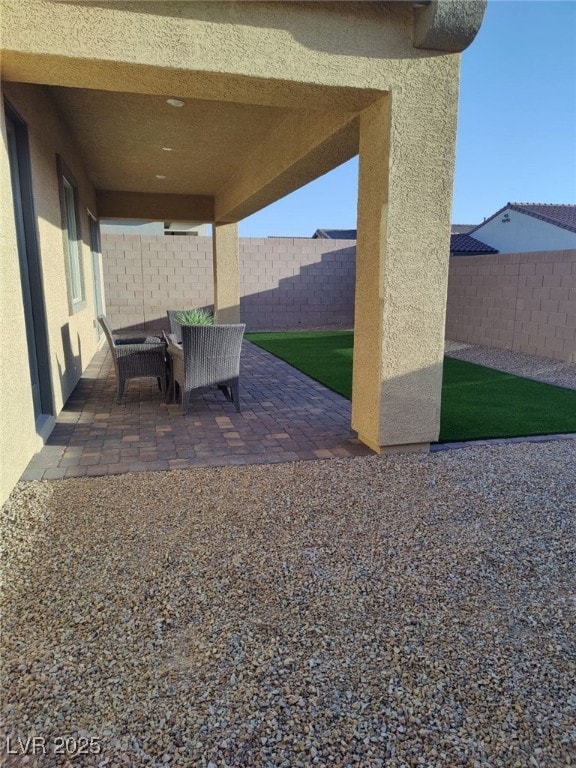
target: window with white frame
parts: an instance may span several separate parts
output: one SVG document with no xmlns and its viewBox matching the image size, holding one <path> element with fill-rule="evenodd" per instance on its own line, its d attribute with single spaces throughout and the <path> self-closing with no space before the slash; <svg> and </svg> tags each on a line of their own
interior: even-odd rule
<svg viewBox="0 0 576 768">
<path fill-rule="evenodd" d="M 77 189 L 73 176 L 69 173 L 61 159 L 58 159 L 63 234 L 64 238 L 69 302 L 71 313 L 83 306 L 85 300 L 84 293 L 84 285 L 81 252 L 81 238 Z"/>
</svg>

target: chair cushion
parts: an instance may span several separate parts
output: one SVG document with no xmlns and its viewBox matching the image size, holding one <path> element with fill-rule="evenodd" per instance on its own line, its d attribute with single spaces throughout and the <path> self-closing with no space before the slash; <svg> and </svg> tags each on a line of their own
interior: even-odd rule
<svg viewBox="0 0 576 768">
<path fill-rule="evenodd" d="M 115 338 L 115 345 L 141 344 L 145 343 L 148 344 L 157 344 L 162 342 L 162 338 L 155 336 L 147 336 L 143 337 L 137 337 Z"/>
</svg>

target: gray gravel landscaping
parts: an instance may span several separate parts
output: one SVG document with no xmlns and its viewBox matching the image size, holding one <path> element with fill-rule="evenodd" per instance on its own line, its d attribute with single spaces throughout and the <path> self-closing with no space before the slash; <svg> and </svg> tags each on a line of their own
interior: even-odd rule
<svg viewBox="0 0 576 768">
<path fill-rule="evenodd" d="M 4 564 L 2 634 L 4 753 L 1 762 L 7 766 L 257 766 L 294 768 L 301 766 L 548 768 L 576 765 L 576 673 L 575 574 L 576 446 L 574 442 L 473 447 L 454 452 L 138 474 L 20 484 L 2 510 Z M 19 744 L 32 736 L 44 738 L 47 754 L 23 757 Z M 90 744 L 100 754 L 54 755 L 55 745 Z"/>
<path fill-rule="evenodd" d="M 449 356 L 542 382 L 571 389 L 576 389 L 576 362 L 569 362 L 520 353 L 511 350 L 448 340 L 445 343 L 445 354 Z"/>
</svg>

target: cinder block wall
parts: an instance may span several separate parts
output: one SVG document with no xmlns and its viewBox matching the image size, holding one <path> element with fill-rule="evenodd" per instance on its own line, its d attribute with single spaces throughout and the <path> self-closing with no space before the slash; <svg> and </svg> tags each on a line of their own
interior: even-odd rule
<svg viewBox="0 0 576 768">
<path fill-rule="evenodd" d="M 305 238 L 240 238 L 241 317 L 249 329 L 267 329 L 329 327 L 352 327 L 355 277 L 355 242 Z M 103 266 L 107 314 L 113 328 L 165 328 L 166 309 L 213 306 L 212 241 L 210 237 L 114 235 L 104 234 L 102 238 Z"/>
<path fill-rule="evenodd" d="M 113 329 L 168 327 L 164 323 L 167 309 L 211 306 L 213 301 L 212 274 L 212 253 L 211 238 L 103 234 L 101 240 L 106 309 L 106 313 Z"/>
<path fill-rule="evenodd" d="M 334 240 L 303 238 L 242 238 L 240 242 L 241 316 L 249 328 L 270 329 L 331 326 L 352 328 L 353 324 L 355 272 L 355 242 Z"/>
<path fill-rule="evenodd" d="M 446 331 L 446 338 L 508 349 L 576 363 L 576 250 L 568 250 L 450 258 Z"/>
<path fill-rule="evenodd" d="M 446 329 L 446 338 L 514 350 L 576 363 L 576 250 L 450 258 Z M 281 238 L 242 238 L 240 242 L 241 316 L 249 329 L 271 329 L 329 327 L 353 327 L 355 242 L 317 239 Z M 213 307 L 212 238 L 121 235 L 102 235 L 102 244 L 107 313 L 114 328 L 164 328 L 167 308 Z"/>
</svg>

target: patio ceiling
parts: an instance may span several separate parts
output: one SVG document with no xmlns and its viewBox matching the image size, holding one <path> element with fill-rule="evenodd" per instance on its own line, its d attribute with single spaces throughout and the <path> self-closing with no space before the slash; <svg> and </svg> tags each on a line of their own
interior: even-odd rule
<svg viewBox="0 0 576 768">
<path fill-rule="evenodd" d="M 171 93 L 160 95 L 46 85 L 47 90 L 73 136 L 93 184 L 98 191 L 99 216 L 110 218 L 143 218 L 235 221 L 260 209 L 326 172 L 353 156 L 358 150 L 357 112 L 347 108 L 279 106 L 181 97 L 184 105 L 175 107 L 168 103 Z"/>
<path fill-rule="evenodd" d="M 98 215 L 108 217 L 192 220 L 239 221 L 337 166 L 358 152 L 358 115 L 405 80 L 407 61 L 429 57 L 413 48 L 415 32 L 420 47 L 435 46 L 440 50 L 461 50 L 463 30 L 477 29 L 485 3 L 457 3 L 452 0 L 426 3 L 384 2 L 303 3 L 127 2 L 104 0 L 68 0 L 64 2 L 2 0 L 9 23 L 3 27 L 2 79 L 46 87 L 69 127 L 97 191 Z M 185 101 L 181 109 L 167 107 L 169 96 Z"/>
<path fill-rule="evenodd" d="M 295 110 L 274 107 L 189 99 L 180 107 L 170 106 L 164 96 L 58 87 L 50 87 L 50 92 L 62 116 L 72 131 L 94 185 L 100 190 L 203 195 L 214 196 L 241 167 L 245 157 Z"/>
<path fill-rule="evenodd" d="M 9 0 L 12 21 L 7 30 L 2 59 L 2 79 L 45 88 L 70 131 L 97 192 L 98 214 L 102 217 L 234 222 L 263 208 L 354 156 L 358 151 L 358 115 L 384 93 L 373 87 L 369 73 L 355 81 L 348 76 L 349 56 L 360 56 L 363 64 L 375 51 L 402 58 L 412 16 L 391 4 L 384 13 L 372 2 L 349 5 L 290 3 L 288 15 L 283 4 L 247 3 L 240 17 L 229 4 L 178 3 L 56 2 L 50 5 L 50 22 L 40 37 L 29 15 L 16 0 Z M 165 102 L 173 96 L 185 103 L 176 109 Z M 61 41 L 66 29 L 74 30 L 64 50 Z M 230 17 L 235 20 L 234 35 L 230 35 Z M 335 70 L 333 50 L 339 51 Z M 351 43 L 350 23 L 356 32 Z"/>
</svg>

